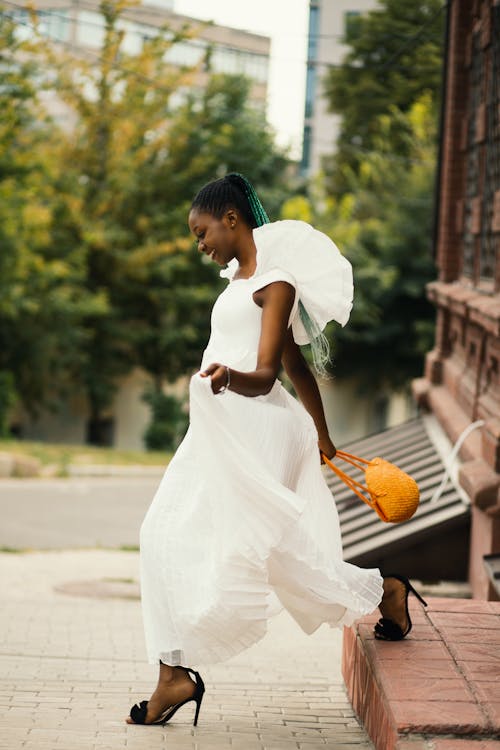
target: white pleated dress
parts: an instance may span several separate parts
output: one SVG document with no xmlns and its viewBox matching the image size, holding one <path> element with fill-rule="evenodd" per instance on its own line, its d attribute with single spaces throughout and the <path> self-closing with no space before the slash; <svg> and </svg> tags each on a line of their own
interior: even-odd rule
<svg viewBox="0 0 500 750">
<path fill-rule="evenodd" d="M 209 379 L 195 374 L 190 381 L 190 427 L 166 471 L 141 528 L 141 581 L 143 616 L 149 662 L 193 666 L 224 661 L 263 638 L 269 618 L 285 607 L 305 632 L 311 633 L 323 623 L 338 627 L 349 624 L 375 609 L 382 598 L 382 579 L 378 569 L 362 569 L 343 561 L 337 508 L 322 474 L 314 422 L 303 406 L 286 391 L 277 379 L 269 394 L 249 398 L 230 391 L 214 396 Z M 254 302 L 252 293 L 274 281 L 285 280 L 297 289 L 290 321 L 296 339 L 302 344 L 305 335 L 297 310 L 300 298 L 322 328 L 332 317 L 345 323 L 352 304 L 352 278 L 349 265 L 328 238 L 302 222 L 283 221 L 254 229 L 258 265 L 253 277 L 231 281 L 217 299 L 212 312 L 210 340 L 202 358 L 201 370 L 216 361 L 243 372 L 255 370 L 263 310 Z M 231 277 L 234 265 L 225 274 Z"/>
</svg>

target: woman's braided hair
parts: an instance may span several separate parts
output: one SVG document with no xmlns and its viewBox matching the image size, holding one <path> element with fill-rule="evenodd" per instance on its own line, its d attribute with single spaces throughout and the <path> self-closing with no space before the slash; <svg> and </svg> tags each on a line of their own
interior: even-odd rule
<svg viewBox="0 0 500 750">
<path fill-rule="evenodd" d="M 269 223 L 269 219 L 251 183 L 242 175 L 238 173 L 229 173 L 224 177 L 210 182 L 200 189 L 192 202 L 191 209 L 209 213 L 221 220 L 225 212 L 231 208 L 237 209 L 251 229 L 255 228 L 264 224 Z"/>
</svg>

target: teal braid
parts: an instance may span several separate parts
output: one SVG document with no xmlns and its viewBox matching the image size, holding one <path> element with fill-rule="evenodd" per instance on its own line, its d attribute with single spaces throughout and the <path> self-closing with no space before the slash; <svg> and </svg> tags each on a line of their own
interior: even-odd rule
<svg viewBox="0 0 500 750">
<path fill-rule="evenodd" d="M 233 184 L 234 184 L 244 193 L 257 226 L 261 226 L 270 222 L 269 218 L 252 184 L 242 174 L 233 172 L 225 176 Z"/>
<path fill-rule="evenodd" d="M 191 204 L 191 208 L 210 213 L 218 218 L 222 218 L 223 214 L 230 208 L 237 209 L 246 223 L 253 229 L 264 224 L 269 223 L 269 219 L 251 183 L 242 175 L 238 173 L 230 173 L 224 177 L 210 182 L 201 188 Z"/>
<path fill-rule="evenodd" d="M 327 366 L 330 362 L 330 345 L 326 336 L 321 330 L 314 319 L 310 316 L 301 300 L 299 300 L 298 308 L 301 321 L 307 333 L 310 343 L 314 369 L 319 376 L 326 378 L 328 374 Z"/>
</svg>

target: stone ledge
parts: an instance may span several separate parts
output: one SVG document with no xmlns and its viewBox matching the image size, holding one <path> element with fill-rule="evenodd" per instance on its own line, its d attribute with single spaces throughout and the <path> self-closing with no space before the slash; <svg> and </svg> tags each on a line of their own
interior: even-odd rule
<svg viewBox="0 0 500 750">
<path fill-rule="evenodd" d="M 342 669 L 351 703 L 378 750 L 500 750 L 500 603 L 472 600 L 434 598 L 428 600 L 429 606 L 426 611 L 413 601 L 409 601 L 413 629 L 407 638 L 399 642 L 387 642 L 376 640 L 373 635 L 373 625 L 378 617 L 372 614 L 344 632 Z"/>
<path fill-rule="evenodd" d="M 500 294 L 487 294 L 476 289 L 467 287 L 459 282 L 448 283 L 435 280 L 427 285 L 428 298 L 438 306 L 447 308 L 462 317 L 466 317 L 495 336 L 500 335 Z"/>
<path fill-rule="evenodd" d="M 459 469 L 459 482 L 467 494 L 473 504 L 483 510 L 495 505 L 497 501 L 498 490 L 500 487 L 500 476 L 495 472 L 491 468 L 481 457 L 473 460 L 465 462 Z"/>
</svg>

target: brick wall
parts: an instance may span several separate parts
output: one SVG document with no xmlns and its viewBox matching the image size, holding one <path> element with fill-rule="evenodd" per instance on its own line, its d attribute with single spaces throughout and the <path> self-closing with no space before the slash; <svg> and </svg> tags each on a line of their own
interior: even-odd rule
<svg viewBox="0 0 500 750">
<path fill-rule="evenodd" d="M 463 64 L 455 64 L 463 56 L 468 30 L 471 24 L 471 13 L 465 2 L 454 2 L 452 6 L 452 10 L 449 21 L 449 39 L 446 90 L 444 92 L 445 126 L 442 135 L 441 151 L 440 202 L 438 208 L 437 264 L 441 281 L 452 281 L 457 279 L 460 271 L 459 235 L 461 231 L 460 222 L 457 221 L 457 213 L 463 212 L 462 200 L 465 182 L 465 160 L 463 156 L 464 134 L 467 112 L 467 100 L 462 93 L 466 90 L 467 70 Z"/>
<path fill-rule="evenodd" d="M 473 505 L 469 576 L 475 597 L 486 598 L 493 593 L 483 572 L 482 555 L 500 551 L 500 185 L 500 106 L 495 80 L 499 75 L 500 4 L 494 0 L 454 0 L 450 5 L 447 63 L 437 209 L 436 254 L 438 280 L 428 286 L 428 295 L 437 309 L 435 347 L 426 357 L 424 378 L 415 383 L 414 392 L 420 403 L 433 411 L 453 442 L 467 425 L 481 418 L 485 424 L 465 442 L 461 455 L 463 463 L 459 478 Z"/>
</svg>

